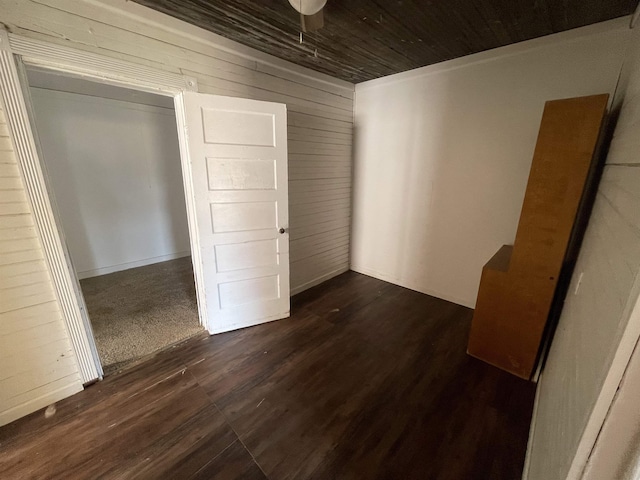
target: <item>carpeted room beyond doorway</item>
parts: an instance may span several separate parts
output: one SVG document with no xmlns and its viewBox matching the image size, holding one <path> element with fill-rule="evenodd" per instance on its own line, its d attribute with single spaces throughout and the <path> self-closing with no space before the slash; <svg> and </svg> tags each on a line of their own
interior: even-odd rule
<svg viewBox="0 0 640 480">
<path fill-rule="evenodd" d="M 199 324 L 191 257 L 177 259 L 81 280 L 81 285 L 102 363 L 108 373 L 133 360 L 143 357 L 205 331 Z"/>
</svg>

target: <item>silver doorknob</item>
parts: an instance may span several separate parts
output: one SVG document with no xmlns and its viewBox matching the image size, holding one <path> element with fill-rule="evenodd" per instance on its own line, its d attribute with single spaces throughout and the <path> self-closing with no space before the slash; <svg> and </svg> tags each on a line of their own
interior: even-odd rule
<svg viewBox="0 0 640 480">
<path fill-rule="evenodd" d="M 284 234 L 286 232 L 285 228 L 280 228 L 279 231 L 280 234 Z"/>
</svg>

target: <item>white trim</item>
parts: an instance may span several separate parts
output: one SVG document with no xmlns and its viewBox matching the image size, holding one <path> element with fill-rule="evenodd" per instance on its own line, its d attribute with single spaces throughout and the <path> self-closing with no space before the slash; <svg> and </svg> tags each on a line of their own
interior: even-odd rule
<svg viewBox="0 0 640 480">
<path fill-rule="evenodd" d="M 336 276 L 346 272 L 351 269 L 347 266 L 332 271 L 295 287 L 290 290 L 290 296 L 293 296 L 328 280 Z"/>
<path fill-rule="evenodd" d="M 637 275 L 634 282 L 624 314 L 629 316 L 629 320 L 622 334 L 609 370 L 606 376 L 579 442 L 568 473 L 565 480 L 577 480 L 581 479 L 607 415 L 628 365 L 636 345 L 640 340 L 640 275 Z M 540 386 L 544 381 L 544 370 L 540 376 L 534 405 L 524 466 L 522 480 L 528 480 L 529 476 L 531 450 L 533 442 L 537 417 Z"/>
<path fill-rule="evenodd" d="M 152 257 L 120 264 L 107 266 L 89 270 L 81 271 L 77 271 L 77 275 L 79 280 L 126 270 L 130 269 L 154 264 L 180 258 L 183 258 L 191 255 L 191 251 L 183 251 L 164 255 Z"/>
<path fill-rule="evenodd" d="M 598 435 L 601 430 L 616 393 L 632 356 L 634 349 L 640 338 L 640 274 L 636 276 L 623 316 L 630 316 L 627 324 L 622 334 L 610 367 L 581 437 L 566 480 L 579 480 L 582 476 L 597 439 Z"/>
<path fill-rule="evenodd" d="M 200 322 L 207 330 L 209 325 L 204 294 L 204 281 L 195 221 L 195 207 L 192 192 L 190 169 L 182 104 L 182 92 L 187 91 L 197 91 L 197 83 L 193 78 L 50 43 L 10 34 L 0 28 L 0 89 L 5 102 L 7 119 L 16 148 L 16 152 L 32 207 L 34 218 L 42 238 L 45 257 L 48 263 L 65 322 L 78 363 L 83 384 L 102 378 L 102 369 L 76 272 L 73 267 L 46 188 L 47 183 L 38 155 L 37 140 L 30 124 L 28 106 L 22 91 L 20 79 L 13 55 L 19 55 L 19 60 L 28 65 L 35 66 L 101 82 L 173 97 L 178 131 L 193 264 Z"/>
<path fill-rule="evenodd" d="M 159 70 L 125 61 L 25 37 L 9 33 L 9 44 L 13 53 L 21 56 L 24 63 L 34 66 L 84 77 L 99 78 L 101 82 L 127 86 L 157 93 L 174 94 L 183 90 L 197 91 L 197 83 L 196 79 L 178 74 Z"/>
<path fill-rule="evenodd" d="M 379 86 L 389 85 L 467 67 L 473 65 L 495 61 L 508 57 L 521 54 L 524 52 L 541 48 L 557 46 L 559 42 L 576 42 L 596 34 L 608 34 L 629 29 L 630 16 L 626 16 L 615 19 L 550 35 L 473 54 L 395 74 L 363 82 L 356 84 L 356 92 Z"/>
<path fill-rule="evenodd" d="M 12 422 L 29 414 L 70 396 L 83 390 L 82 386 L 79 383 L 75 382 L 71 384 L 52 391 L 2 412 L 0 415 L 0 425 L 7 425 Z"/>
<path fill-rule="evenodd" d="M 102 377 L 102 371 L 90 326 L 85 322 L 86 314 L 81 308 L 82 304 L 77 301 L 76 280 L 66 256 L 62 239 L 56 224 L 37 150 L 36 144 L 29 119 L 29 114 L 20 83 L 20 78 L 6 32 L 0 29 L 0 88 L 6 116 L 19 165 L 29 198 L 35 222 L 39 230 L 45 257 L 49 265 L 53 283 L 76 356 L 82 382 L 87 383 Z"/>
<path fill-rule="evenodd" d="M 181 93 L 174 97 L 174 104 L 178 131 L 180 155 L 181 159 L 187 216 L 188 221 L 192 260 L 199 316 L 201 325 L 205 328 L 212 334 L 214 333 L 211 329 L 212 324 L 209 320 L 206 298 L 204 271 L 197 222 L 197 209 L 192 178 L 192 173 L 188 145 L 188 133 L 186 125 L 186 112 L 184 102 L 184 95 Z"/>
</svg>

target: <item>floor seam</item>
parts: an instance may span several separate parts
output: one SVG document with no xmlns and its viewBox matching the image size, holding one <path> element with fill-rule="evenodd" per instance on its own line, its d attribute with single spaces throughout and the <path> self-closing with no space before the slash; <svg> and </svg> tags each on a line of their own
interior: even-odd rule
<svg viewBox="0 0 640 480">
<path fill-rule="evenodd" d="M 230 428 L 240 443 L 246 451 L 267 480 L 270 480 L 270 478 L 257 460 L 253 454 L 244 442 L 241 437 L 222 410 L 217 404 L 210 394 L 206 390 L 200 383 L 200 381 L 194 374 L 190 372 L 195 379 L 197 384 L 202 390 L 205 394 L 211 403 L 222 416 L 224 420 L 226 425 Z M 231 446 L 235 441 L 228 445 Z"/>
<path fill-rule="evenodd" d="M 211 397 L 207 392 L 207 395 L 212 403 L 218 411 L 224 418 L 225 422 L 234 433 L 241 444 L 250 456 L 267 480 L 269 480 L 269 476 L 268 476 L 263 468 L 257 460 L 253 454 L 244 442 L 239 434 L 228 419 L 227 417 L 221 409 Z"/>
<path fill-rule="evenodd" d="M 216 455 L 202 466 L 195 472 L 191 475 L 189 477 L 190 479 L 195 477 L 201 471 L 208 466 L 218 458 L 225 452 L 230 448 L 237 442 L 239 441 L 239 436 L 238 438 L 236 433 L 236 440 L 235 440 L 228 445 Z"/>
</svg>

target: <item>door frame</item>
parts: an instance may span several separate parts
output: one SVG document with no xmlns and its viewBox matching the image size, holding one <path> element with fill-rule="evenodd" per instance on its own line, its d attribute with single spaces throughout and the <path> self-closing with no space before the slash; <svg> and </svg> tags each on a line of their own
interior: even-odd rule
<svg viewBox="0 0 640 480">
<path fill-rule="evenodd" d="M 55 206 L 51 199 L 47 176 L 41 158 L 37 135 L 34 127 L 24 66 L 31 66 L 97 82 L 172 97 L 174 102 L 188 221 L 190 242 L 200 323 L 209 331 L 211 326 L 207 313 L 202 265 L 196 223 L 195 207 L 182 94 L 187 91 L 198 91 L 197 80 L 191 77 L 68 47 L 12 34 L 0 28 L 0 93 L 15 152 L 42 244 L 45 259 L 49 266 L 52 282 L 61 308 L 61 312 L 76 356 L 83 385 L 103 378 L 103 372 L 91 326 L 76 272 L 73 267 Z"/>
</svg>

